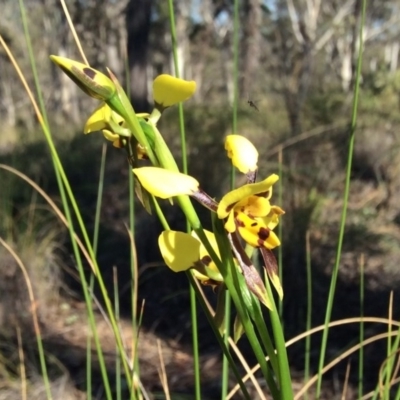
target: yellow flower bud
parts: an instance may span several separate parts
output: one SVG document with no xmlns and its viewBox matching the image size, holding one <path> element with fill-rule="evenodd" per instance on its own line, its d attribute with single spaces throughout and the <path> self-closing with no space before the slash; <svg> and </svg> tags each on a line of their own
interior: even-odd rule
<svg viewBox="0 0 400 400">
<path fill-rule="evenodd" d="M 227 135 L 225 142 L 225 148 L 227 152 L 228 157 L 232 159 L 232 163 L 240 172 L 245 173 L 254 172 L 257 168 L 258 156 L 258 152 L 254 145 L 245 137 L 240 135 Z"/>
<path fill-rule="evenodd" d="M 116 93 L 116 88 L 114 84 L 107 76 L 85 64 L 63 57 L 51 55 L 50 59 L 63 70 L 63 72 L 67 75 L 89 96 L 97 99 L 106 101 L 111 99 Z"/>
<path fill-rule="evenodd" d="M 163 74 L 156 77 L 153 83 L 153 92 L 154 100 L 156 104 L 156 108 L 159 108 L 161 112 L 166 108 L 175 104 L 186 100 L 191 97 L 194 93 L 196 89 L 196 83 L 193 81 L 188 81 L 174 77 L 167 74 Z"/>
</svg>

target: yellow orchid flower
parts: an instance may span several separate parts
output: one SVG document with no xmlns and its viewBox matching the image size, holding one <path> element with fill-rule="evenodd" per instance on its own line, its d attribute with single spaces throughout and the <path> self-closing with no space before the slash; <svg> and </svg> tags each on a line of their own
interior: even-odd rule
<svg viewBox="0 0 400 400">
<path fill-rule="evenodd" d="M 227 154 L 230 159 L 232 159 L 232 164 L 241 172 L 245 174 L 256 171 L 257 169 L 258 156 L 258 152 L 254 145 L 246 138 L 240 135 L 228 135 L 225 140 L 225 149 L 227 150 Z"/>
<path fill-rule="evenodd" d="M 94 111 L 87 120 L 84 127 L 84 133 L 86 134 L 94 132 L 101 131 L 106 140 L 111 141 L 114 147 L 120 148 L 124 147 L 121 138 L 130 136 L 130 132 L 126 127 L 126 123 L 123 117 L 114 111 L 103 101 Z M 136 147 L 138 159 L 147 159 L 147 154 L 144 148 L 138 143 Z M 137 117 L 147 117 L 148 113 L 138 113 Z"/>
<path fill-rule="evenodd" d="M 153 82 L 153 95 L 157 110 L 158 109 L 162 112 L 166 108 L 171 106 L 177 103 L 185 101 L 193 95 L 196 89 L 196 83 L 193 81 L 188 81 L 178 78 L 172 76 L 167 74 L 163 74 L 158 76 L 157 76 Z"/>
<path fill-rule="evenodd" d="M 206 250 L 195 233 L 190 234 L 177 231 L 168 230 L 161 233 L 158 240 L 159 247 L 163 258 L 167 266 L 175 272 L 185 271 L 191 268 L 195 277 L 204 284 L 209 284 L 214 285 L 223 280 L 215 264 L 211 259 Z M 205 230 L 204 232 L 215 252 L 219 255 L 218 248 L 215 237 L 213 233 Z"/>
<path fill-rule="evenodd" d="M 181 173 L 167 170 L 162 168 L 154 167 L 143 167 L 139 168 L 134 168 L 133 172 L 137 177 L 144 188 L 150 193 L 157 197 L 165 199 L 181 195 L 192 195 L 199 190 L 199 182 L 194 178 L 188 175 Z"/>
<path fill-rule="evenodd" d="M 107 76 L 85 64 L 63 57 L 52 55 L 51 54 L 50 59 L 63 70 L 63 72 L 67 75 L 89 96 L 97 99 L 106 101 L 111 99 L 117 92 L 115 85 Z"/>
<path fill-rule="evenodd" d="M 272 186 L 280 178 L 276 175 L 272 174 L 262 182 L 245 185 L 226 194 L 219 203 L 217 211 L 218 217 L 221 219 L 227 218 L 225 225 L 225 229 L 230 233 L 237 231 L 248 244 L 254 247 L 264 247 L 267 249 L 272 249 L 280 245 L 279 239 L 273 231 L 279 221 L 279 216 L 285 213 L 280 207 L 271 205 L 269 200 L 272 194 Z"/>
<path fill-rule="evenodd" d="M 120 148 L 123 147 L 121 141 L 121 136 L 130 137 L 130 131 L 125 128 L 125 121 L 119 114 L 114 111 L 103 101 L 95 110 L 90 116 L 86 122 L 84 128 L 84 133 L 86 134 L 98 131 L 101 131 L 106 140 L 113 142 L 114 147 Z"/>
</svg>

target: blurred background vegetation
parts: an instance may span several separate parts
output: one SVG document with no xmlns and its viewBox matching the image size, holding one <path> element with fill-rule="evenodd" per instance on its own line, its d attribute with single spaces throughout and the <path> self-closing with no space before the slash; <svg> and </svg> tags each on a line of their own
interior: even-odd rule
<svg viewBox="0 0 400 400">
<path fill-rule="evenodd" d="M 260 177 L 278 170 L 278 157 L 283 157 L 283 251 L 284 321 L 287 339 L 305 330 L 306 299 L 306 234 L 310 239 L 313 282 L 312 326 L 323 323 L 330 273 L 335 259 L 348 147 L 350 115 L 358 47 L 360 0 L 241 0 L 240 5 L 239 98 L 239 133 L 254 141 L 260 153 Z M 394 316 L 399 318 L 398 298 L 400 286 L 400 134 L 400 71 L 399 66 L 400 2 L 396 0 L 372 0 L 368 2 L 359 115 L 344 247 L 333 315 L 335 319 L 360 315 L 359 286 L 360 260 L 363 256 L 366 284 L 364 314 L 370 316 L 388 316 L 389 291 L 394 291 Z M 219 198 L 229 187 L 229 165 L 223 150 L 223 138 L 232 130 L 233 78 L 233 2 L 229 0 L 175 0 L 175 13 L 181 77 L 197 81 L 197 93 L 185 107 L 190 172 L 210 195 Z M 8 172 L 0 169 L 0 236 L 13 246 L 27 265 L 39 303 L 41 320 L 48 333 L 45 339 L 55 358 L 78 371 L 74 379 L 80 386 L 79 369 L 85 355 L 72 331 L 81 326 L 79 309 L 80 293 L 66 231 L 34 190 Z M 90 65 L 103 71 L 107 65 L 129 89 L 136 112 L 150 111 L 152 79 L 160 73 L 174 73 L 167 2 L 160 0 L 67 0 L 67 4 Z M 41 84 L 54 137 L 88 226 L 93 224 L 103 136 L 82 136 L 83 124 L 96 105 L 50 62 L 50 53 L 81 60 L 60 3 L 56 0 L 26 0 L 30 31 Z M 146 299 L 142 330 L 165 339 L 165 346 L 178 346 L 183 355 L 191 340 L 186 277 L 173 274 L 161 265 L 156 243 L 160 226 L 138 207 L 136 221 L 136 243 L 141 274 L 139 300 Z M 15 167 L 37 182 L 57 202 L 59 195 L 48 151 L 29 101 L 6 54 L 0 48 L 0 162 Z M 125 227 L 129 217 L 127 166 L 124 154 L 108 145 L 98 261 L 112 282 L 112 267 L 117 265 L 123 313 L 129 316 L 129 241 Z M 26 315 L 29 305 L 21 274 L 6 250 L 0 247 L 0 324 L 0 350 L 10 358 L 16 352 L 15 325 L 30 327 Z M 12 0 L 1 1 L 0 32 L 18 60 L 31 87 L 34 87 L 18 3 Z M 329 343 L 329 358 L 358 340 L 358 328 L 345 327 L 332 332 Z M 177 109 L 167 110 L 159 126 L 171 148 L 179 152 Z M 365 374 L 375 385 L 385 343 L 366 348 Z M 202 347 L 212 356 L 218 351 L 206 322 L 200 322 Z M 288 351 L 294 369 L 303 370 L 304 348 L 300 345 Z M 185 225 L 180 212 L 166 205 L 166 212 L 174 218 L 174 228 Z M 345 368 L 341 363 L 331 375 L 330 388 L 344 377 Z M 313 359 L 318 360 L 320 338 L 312 337 Z M 6 364 L 0 375 L 13 376 L 13 368 Z M 76 352 L 65 353 L 66 346 L 76 346 Z M 158 386 L 149 372 L 148 385 Z M 254 101 L 259 112 L 247 104 Z M 357 372 L 356 359 L 351 372 Z"/>
</svg>

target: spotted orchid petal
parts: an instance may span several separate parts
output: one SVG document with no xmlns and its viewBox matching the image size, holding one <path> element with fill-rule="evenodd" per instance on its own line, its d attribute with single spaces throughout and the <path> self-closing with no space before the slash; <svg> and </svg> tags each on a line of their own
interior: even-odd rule
<svg viewBox="0 0 400 400">
<path fill-rule="evenodd" d="M 244 213 L 239 213 L 236 217 L 237 228 L 240 235 L 248 244 L 254 247 L 264 247 L 268 249 L 272 249 L 280 245 L 280 241 L 276 234 L 267 226 L 263 223 L 262 219 L 257 218 L 253 218 L 249 216 Z"/>
<path fill-rule="evenodd" d="M 272 187 L 279 179 L 279 175 L 273 174 L 261 182 L 250 184 L 245 185 L 228 193 L 223 197 L 219 203 L 217 211 L 218 218 L 222 219 L 227 217 L 233 207 L 235 207 L 237 203 L 251 196 L 256 195 L 262 195 L 267 199 L 271 198 L 272 191 Z"/>
</svg>

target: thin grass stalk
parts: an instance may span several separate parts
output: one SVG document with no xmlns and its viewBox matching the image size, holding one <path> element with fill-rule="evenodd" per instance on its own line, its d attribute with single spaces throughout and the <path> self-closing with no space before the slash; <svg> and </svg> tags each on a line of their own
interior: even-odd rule
<svg viewBox="0 0 400 400">
<path fill-rule="evenodd" d="M 387 337 L 387 332 L 375 335 L 366 339 L 361 343 L 359 343 L 347 350 L 339 356 L 323 367 L 322 371 L 318 371 L 318 374 L 313 377 L 307 383 L 300 391 L 295 394 L 294 400 L 299 400 L 306 390 L 310 387 L 316 382 L 318 381 L 319 377 L 331 369 L 340 362 L 348 357 L 352 354 L 359 350 L 360 346 L 365 346 L 369 344 L 373 343 L 379 340 L 386 339 Z M 399 335 L 399 331 L 394 331 L 396 332 L 392 332 L 392 336 Z"/>
<path fill-rule="evenodd" d="M 38 315 L 37 314 L 37 302 L 35 298 L 32 286 L 29 275 L 22 261 L 13 249 L 0 237 L 0 244 L 10 253 L 17 263 L 23 274 L 27 286 L 28 294 L 31 305 L 31 310 L 32 318 L 37 346 L 38 348 L 39 358 L 46 396 L 48 400 L 52 400 L 52 396 L 50 387 L 50 383 L 47 368 L 44 350 Z"/>
<path fill-rule="evenodd" d="M 195 396 L 196 400 L 201 400 L 200 365 L 199 348 L 198 325 L 196 296 L 192 283 L 189 288 L 190 294 L 190 307 L 191 313 L 192 333 L 193 355 L 195 390 Z M 169 0 L 168 2 L 170 22 L 170 29 L 172 45 L 172 51 L 174 62 L 175 77 L 181 78 L 180 77 L 177 48 L 177 40 L 176 29 L 173 0 Z M 178 106 L 181 147 L 182 167 L 183 173 L 187 174 L 188 170 L 187 159 L 187 151 L 184 119 L 183 104 L 179 102 Z M 190 232 L 190 226 L 187 220 L 186 222 L 186 228 L 187 232 Z"/>
<path fill-rule="evenodd" d="M 270 371 L 260 344 L 244 302 L 241 292 L 237 268 L 234 263 L 232 257 L 226 259 L 224 263 L 218 262 L 218 258 L 212 256 L 213 250 L 205 245 L 207 251 L 216 263 L 219 270 L 230 293 L 249 342 L 260 366 L 261 371 L 271 391 L 273 399 L 280 399 L 280 394 L 275 382 L 271 377 Z M 231 249 L 230 244 L 224 230 L 223 222 L 214 215 L 212 215 L 213 228 L 219 249 L 220 254 L 231 254 Z"/>
<path fill-rule="evenodd" d="M 137 256 L 134 245 L 135 231 L 135 198 L 134 194 L 135 190 L 135 183 L 133 174 L 130 167 L 128 167 L 129 201 L 129 235 L 131 236 L 132 244 L 130 250 L 130 267 L 132 279 L 131 292 L 132 322 L 132 328 L 133 332 L 138 332 L 139 326 L 137 322 L 137 311 L 138 285 L 139 278 L 137 264 Z M 137 350 L 133 351 L 137 347 L 138 337 L 137 334 L 136 342 L 132 343 L 132 373 L 140 376 L 140 365 Z M 133 386 L 131 392 L 131 400 L 141 397 L 139 391 L 137 391 L 135 386 Z M 132 335 L 133 341 L 136 335 Z"/>
<path fill-rule="evenodd" d="M 42 111 L 40 114 L 33 103 L 33 105 L 37 114 L 47 141 L 50 147 L 53 164 L 65 212 L 69 223 L 71 239 L 72 240 L 76 259 L 80 259 L 79 252 L 74 241 L 74 232 L 72 222 L 70 215 L 68 202 L 65 195 L 64 186 L 66 179 L 63 169 L 60 169 L 61 163 L 60 161 L 50 134 L 46 112 L 43 99 L 41 93 L 39 81 L 37 73 L 36 65 L 30 39 L 24 3 L 23 0 L 19 1 L 22 19 L 30 60 L 39 101 Z M 20 75 L 22 81 L 26 88 L 28 87 Z M 107 379 L 107 375 L 104 372 L 102 377 Z M 69 185 L 66 185 L 67 193 Z M 99 355 L 99 362 L 101 363 L 101 358 Z M 101 353 L 100 348 L 97 353 Z M 105 372 L 105 364 L 103 368 Z M 105 381 L 105 385 L 107 388 L 107 384 Z M 4 42 L 2 47 L 5 47 Z M 89 303 L 86 304 L 90 307 Z M 94 323 L 93 326 L 95 328 Z"/>
<path fill-rule="evenodd" d="M 398 373 L 399 369 L 400 357 L 395 366 L 396 356 L 399 357 L 400 351 L 399 344 L 400 346 L 400 331 L 396 331 L 399 333 L 397 334 L 393 341 L 389 340 L 389 336 L 391 336 L 393 325 L 393 291 L 391 291 L 390 296 L 389 318 L 390 322 L 388 325 L 388 343 L 387 357 L 384 364 L 383 373 L 385 377 L 384 394 L 384 398 L 390 398 L 391 389 L 394 381 Z"/>
<path fill-rule="evenodd" d="M 103 353 L 97 330 L 92 303 L 92 299 L 86 278 L 84 272 L 81 256 L 75 238 L 75 231 L 73 227 L 72 219 L 70 209 L 66 208 L 64 211 L 68 222 L 71 241 L 79 275 L 82 286 L 85 302 L 87 307 L 88 317 L 96 348 L 99 360 L 100 369 L 104 385 L 107 400 L 112 400 L 112 395 Z"/>
<path fill-rule="evenodd" d="M 115 375 L 116 395 L 116 400 L 122 400 L 122 396 L 121 389 L 122 391 L 121 380 L 121 357 L 118 351 L 118 347 L 116 345 Z M 117 321 L 119 321 L 120 311 L 119 299 L 118 280 L 118 276 L 117 269 L 114 265 L 113 270 L 113 277 L 114 299 L 114 311 Z"/>
<path fill-rule="evenodd" d="M 311 329 L 312 309 L 312 281 L 311 258 L 310 237 L 310 233 L 307 229 L 306 236 L 306 269 L 307 299 L 306 322 L 306 331 L 309 331 Z M 304 382 L 308 381 L 310 377 L 310 368 L 311 346 L 311 337 L 312 336 L 308 335 L 305 340 L 305 353 Z M 309 399 L 307 390 L 304 395 L 305 400 Z"/>
<path fill-rule="evenodd" d="M 395 396 L 395 400 L 400 400 L 400 385 L 399 385 Z"/>
<path fill-rule="evenodd" d="M 131 293 L 131 302 L 132 312 L 131 316 L 132 320 L 132 332 L 138 332 L 138 326 L 141 326 L 137 322 L 137 309 L 138 287 L 138 280 L 139 280 L 137 264 L 137 256 L 134 245 L 135 231 L 135 180 L 130 165 L 128 165 L 128 181 L 129 203 L 129 234 L 132 244 L 130 248 L 130 269 L 132 278 Z M 137 350 L 138 340 L 138 334 L 135 342 L 135 336 L 133 333 L 131 346 L 132 350 L 132 374 L 140 376 L 140 368 Z M 126 52 L 126 44 L 125 42 L 124 53 L 125 77 L 126 86 L 125 89 L 127 97 L 131 98 L 131 83 L 128 59 Z M 131 391 L 131 395 L 130 399 L 133 400 L 140 397 L 140 393 L 136 391 L 134 386 Z"/>
<path fill-rule="evenodd" d="M 26 41 L 31 66 L 41 112 L 43 119 L 42 123 L 45 128 L 49 129 L 49 127 L 47 115 L 38 77 L 35 59 L 30 39 L 25 7 L 23 0 L 19 0 L 19 4 Z M 62 201 L 66 215 L 69 215 L 69 207 L 61 177 L 61 176 L 57 167 L 57 163 L 53 156 L 52 157 L 53 165 Z M 108 380 L 107 382 L 107 376 L 105 372 L 105 366 L 104 364 L 102 370 L 104 370 L 103 374 L 102 374 L 107 393 Z M 70 230 L 72 242 L 74 243 L 74 231 Z M 75 255 L 76 256 L 80 253 L 74 245 Z M 98 349 L 100 365 L 101 364 L 100 349 Z M 46 393 L 50 390 L 47 383 L 46 388 Z M 69 219 L 70 226 L 72 229 L 72 221 Z M 45 384 L 49 377 L 45 376 L 46 379 Z M 46 371 L 43 372 L 47 375 Z"/>
<path fill-rule="evenodd" d="M 290 371 L 288 360 L 285 340 L 281 322 L 277 308 L 274 299 L 269 279 L 265 279 L 266 288 L 273 307 L 273 309 L 269 311 L 276 349 L 278 362 L 280 398 L 282 400 L 293 400 L 293 392 Z"/>
<path fill-rule="evenodd" d="M 27 400 L 27 378 L 26 374 L 25 361 L 24 352 L 22 344 L 22 339 L 21 330 L 18 324 L 17 324 L 16 328 L 17 334 L 18 352 L 20 369 L 19 367 L 20 372 L 21 386 L 21 399 L 23 400 Z"/>
<path fill-rule="evenodd" d="M 258 331 L 261 342 L 264 347 L 265 351 L 268 355 L 269 361 L 271 364 L 273 371 L 279 371 L 278 362 L 278 358 L 274 348 L 271 336 L 266 325 L 259 305 L 255 311 L 255 318 L 254 322 L 256 327 Z"/>
<path fill-rule="evenodd" d="M 360 318 L 361 316 L 359 327 L 360 332 L 359 337 L 359 342 L 362 343 L 365 337 L 364 322 L 363 318 L 364 316 L 364 308 L 365 286 L 364 261 L 364 254 L 361 254 L 360 261 Z M 361 398 L 363 394 L 363 381 L 364 375 L 363 377 L 364 363 L 364 349 L 361 345 L 359 352 L 358 378 L 358 398 Z"/>
<path fill-rule="evenodd" d="M 120 346 L 120 351 L 123 352 L 123 348 L 121 339 L 115 323 L 110 301 L 108 297 L 102 277 L 98 273 L 99 269 L 95 258 L 93 254 L 93 250 L 78 206 L 67 178 L 61 162 L 52 137 L 48 128 L 43 122 L 43 118 L 26 82 L 15 60 L 9 50 L 4 40 L 0 37 L 0 41 L 15 67 L 19 77 L 26 90 L 35 111 L 37 115 L 50 150 L 55 168 L 58 172 L 63 183 L 60 193 L 65 189 L 77 219 L 84 238 L 85 245 L 88 253 L 93 263 L 94 271 L 97 275 L 100 288 L 106 303 L 107 311 L 110 316 L 110 320 L 116 339 Z M 79 252 L 76 253 L 77 249 L 75 242 L 75 232 L 73 226 L 69 207 L 65 207 L 65 212 L 68 223 L 73 249 L 77 262 L 78 270 L 82 267 L 82 274 L 80 278 L 84 277 L 83 268 L 81 261 Z M 82 281 L 83 289 L 87 291 L 87 281 Z M 124 364 L 125 370 L 129 370 L 124 357 Z M 99 356 L 99 363 L 104 362 L 101 356 Z M 93 318 L 92 330 L 96 328 Z M 102 378 L 108 379 L 106 373 Z M 86 302 L 91 297 L 85 297 Z M 90 301 L 85 303 L 90 307 Z M 130 377 L 127 373 L 128 381 L 130 381 Z M 96 346 L 100 343 L 97 341 Z M 93 332 L 95 336 L 97 332 Z"/>
<path fill-rule="evenodd" d="M 328 327 L 331 317 L 337 280 L 341 257 L 344 234 L 346 223 L 347 210 L 348 204 L 351 175 L 355 138 L 355 134 L 358 114 L 359 88 L 360 87 L 363 47 L 363 36 L 366 12 L 366 0 L 362 0 L 362 6 L 360 27 L 359 34 L 359 45 L 357 65 L 356 75 L 353 98 L 351 122 L 350 127 L 350 133 L 348 155 L 346 173 L 345 186 L 343 198 L 343 203 L 339 234 L 335 262 L 332 274 L 326 309 L 325 320 L 325 328 L 323 332 L 318 370 L 322 371 L 325 359 L 326 350 L 329 330 Z M 322 375 L 318 377 L 316 397 L 320 398 L 322 379 Z"/>
<path fill-rule="evenodd" d="M 384 380 L 383 391 L 383 396 L 381 395 L 382 398 L 389 399 L 390 388 L 391 372 L 392 367 L 393 363 L 392 350 L 392 340 L 391 336 L 392 328 L 392 323 L 389 323 L 387 329 L 388 327 L 388 333 L 386 349 L 386 361 L 382 370 L 382 380 Z M 390 291 L 388 316 L 389 321 L 393 321 L 393 291 Z M 378 386 L 381 386 L 379 381 Z"/>
<path fill-rule="evenodd" d="M 238 134 L 238 99 L 239 95 L 238 90 L 239 68 L 239 36 L 240 32 L 239 11 L 239 0 L 234 0 L 233 29 L 233 83 L 234 93 L 232 113 L 232 134 Z M 229 352 L 230 323 L 231 307 L 231 297 L 230 292 L 228 289 L 225 294 L 224 306 L 225 310 L 224 332 L 225 330 L 224 342 Z M 226 397 L 228 392 L 229 376 L 229 363 L 228 358 L 224 355 L 222 362 L 221 391 L 221 399 L 224 400 Z M 232 164 L 230 175 L 230 189 L 233 190 L 235 186 L 236 178 L 235 169 Z"/>
<path fill-rule="evenodd" d="M 95 217 L 94 221 L 93 244 L 93 251 L 96 257 L 97 255 L 98 241 L 102 200 L 104 185 L 105 164 L 107 148 L 106 144 L 103 144 L 102 149 L 102 153 L 100 167 L 98 187 L 97 197 L 96 202 Z M 92 354 L 91 350 L 92 344 L 92 339 L 89 334 L 87 338 L 86 353 L 86 391 L 88 400 L 91 400 L 92 396 Z M 91 273 L 89 281 L 89 290 L 92 294 L 94 287 L 94 275 Z"/>
<path fill-rule="evenodd" d="M 278 204 L 283 204 L 283 150 L 280 146 L 278 154 L 278 174 L 280 178 L 278 182 L 277 181 L 278 187 Z M 278 257 L 278 273 L 281 284 L 283 287 L 283 242 L 277 247 Z M 278 306 L 279 314 L 283 325 L 283 301 L 279 300 Z M 278 225 L 278 237 L 281 238 L 283 237 L 283 218 Z"/>
<path fill-rule="evenodd" d="M 244 383 L 240 374 L 225 342 L 221 336 L 218 329 L 215 325 L 213 318 L 209 310 L 196 281 L 191 272 L 187 271 L 186 273 L 197 295 L 198 300 L 203 310 L 211 328 L 225 357 L 227 358 L 231 367 L 232 371 L 236 378 L 245 399 L 250 400 L 251 398 Z"/>
</svg>

